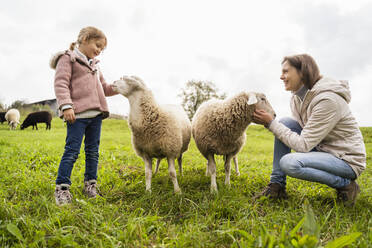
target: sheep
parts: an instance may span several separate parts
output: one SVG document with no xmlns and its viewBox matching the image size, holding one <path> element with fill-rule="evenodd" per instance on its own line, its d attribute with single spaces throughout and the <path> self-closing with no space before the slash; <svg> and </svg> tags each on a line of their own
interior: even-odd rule
<svg viewBox="0 0 372 248">
<path fill-rule="evenodd" d="M 191 137 L 191 123 L 186 113 L 180 106 L 172 105 L 158 105 L 150 89 L 149 90 L 141 79 L 135 76 L 126 76 L 113 83 L 113 89 L 127 98 L 130 105 L 130 111 L 128 119 L 130 128 L 132 133 L 132 144 L 136 154 L 143 159 L 145 166 L 146 190 L 151 193 L 152 159 L 156 158 L 159 160 L 167 157 L 169 174 L 174 186 L 174 193 L 182 193 L 177 180 L 174 160 L 177 158 L 179 163 L 180 172 L 182 172 L 182 155 L 188 148 Z"/>
<path fill-rule="evenodd" d="M 0 112 L 0 120 L 1 124 L 4 124 L 2 123 L 6 121 L 5 116 L 6 112 Z"/>
<path fill-rule="evenodd" d="M 37 123 L 46 123 L 46 130 L 51 129 L 51 124 L 52 116 L 50 112 L 46 111 L 41 111 L 37 112 L 34 112 L 29 114 L 23 122 L 21 126 L 21 130 L 28 127 L 32 125 L 33 129 L 34 129 L 35 126 L 37 131 L 38 130 Z"/>
<path fill-rule="evenodd" d="M 5 118 L 7 121 L 10 128 L 10 130 L 14 130 L 20 122 L 19 123 L 20 115 L 20 114 L 18 110 L 16 109 L 9 109 L 5 115 Z"/>
<path fill-rule="evenodd" d="M 261 93 L 249 92 L 241 92 L 235 96 L 225 100 L 221 100 L 213 99 L 203 103 L 197 110 L 192 121 L 192 134 L 197 147 L 201 153 L 208 161 L 208 171 L 211 176 L 211 192 L 217 192 L 216 175 L 216 167 L 214 155 L 222 155 L 226 156 L 225 161 L 225 184 L 230 186 L 230 164 L 231 160 L 241 149 L 245 142 L 246 135 L 245 133 L 246 129 L 253 119 L 253 113 L 255 109 L 263 109 L 275 118 L 275 113 L 270 104 L 267 100 L 265 95 Z"/>
</svg>

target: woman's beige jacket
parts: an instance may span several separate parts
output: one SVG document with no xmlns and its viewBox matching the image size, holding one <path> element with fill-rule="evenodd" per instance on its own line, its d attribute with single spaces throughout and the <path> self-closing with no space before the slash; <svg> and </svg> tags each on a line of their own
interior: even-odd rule
<svg viewBox="0 0 372 248">
<path fill-rule="evenodd" d="M 300 135 L 292 131 L 277 120 L 272 121 L 269 128 L 277 138 L 297 152 L 310 152 L 315 146 L 318 151 L 327 152 L 347 162 L 352 168 L 358 177 L 366 167 L 366 151 L 362 135 L 358 125 L 354 117 L 351 112 L 348 104 L 351 98 L 350 90 L 346 81 L 340 81 L 327 78 L 322 78 L 315 84 L 311 90 L 308 90 L 302 102 L 298 95 L 293 95 L 291 101 L 291 108 L 293 116 L 303 129 Z"/>
</svg>

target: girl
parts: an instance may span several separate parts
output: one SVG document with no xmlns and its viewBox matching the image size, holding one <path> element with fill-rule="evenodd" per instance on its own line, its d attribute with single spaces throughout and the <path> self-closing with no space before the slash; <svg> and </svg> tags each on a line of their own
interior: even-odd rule
<svg viewBox="0 0 372 248">
<path fill-rule="evenodd" d="M 86 27 L 81 30 L 78 36 L 77 41 L 72 43 L 69 50 L 58 53 L 53 57 L 50 64 L 52 68 L 56 70 L 55 75 L 54 88 L 60 115 L 67 123 L 67 135 L 64 153 L 60 162 L 56 182 L 55 196 L 56 204 L 59 205 L 70 203 L 72 199 L 69 189 L 71 184 L 70 178 L 73 166 L 78 157 L 84 134 L 85 136 L 84 142 L 86 159 L 85 163 L 84 186 L 84 193 L 89 197 L 95 197 L 97 193 L 97 171 L 98 165 L 100 137 L 102 120 L 109 116 L 108 108 L 105 96 L 111 96 L 117 94 L 113 90 L 111 85 L 107 84 L 97 65 L 98 60 L 94 59 L 107 47 L 107 39 L 103 32 L 94 27 Z"/>
<path fill-rule="evenodd" d="M 348 205 L 353 205 L 360 191 L 359 186 L 355 181 L 366 167 L 366 153 L 363 138 L 357 123 L 351 112 L 348 104 L 351 98 L 350 92 L 347 82 L 326 78 L 321 76 L 317 65 L 313 58 L 306 54 L 283 57 L 282 65 L 282 74 L 280 78 L 284 84 L 285 90 L 292 92 L 291 108 L 294 119 L 290 118 L 284 118 L 279 121 L 272 119 L 270 115 L 261 110 L 256 110 L 254 116 L 256 123 L 265 125 L 275 136 L 273 170 L 271 176 L 270 183 L 260 195 L 266 195 L 273 198 L 286 198 L 286 175 L 308 181 L 322 183 L 336 189 L 338 198 Z M 297 153 L 291 153 L 292 148 Z"/>
</svg>

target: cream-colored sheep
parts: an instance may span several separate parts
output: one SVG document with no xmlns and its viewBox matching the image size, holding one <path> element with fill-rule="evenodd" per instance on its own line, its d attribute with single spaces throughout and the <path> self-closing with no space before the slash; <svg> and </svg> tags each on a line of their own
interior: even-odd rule
<svg viewBox="0 0 372 248">
<path fill-rule="evenodd" d="M 152 165 L 152 159 L 156 158 L 159 160 L 167 157 L 169 174 L 174 185 L 174 190 L 177 194 L 181 192 L 177 180 L 175 166 L 175 159 L 178 159 L 180 170 L 182 173 L 182 153 L 187 150 L 191 137 L 191 124 L 185 112 L 180 106 L 170 105 L 158 105 L 155 100 L 152 92 L 148 89 L 140 78 L 133 76 L 129 77 L 124 77 L 120 80 L 114 82 L 113 86 L 114 90 L 128 98 L 130 106 L 129 120 L 129 126 L 132 132 L 132 142 L 135 152 L 144 160 L 145 166 L 146 190 L 151 191 Z"/>
<path fill-rule="evenodd" d="M 7 121 L 10 128 L 10 130 L 15 130 L 17 126 L 20 122 L 19 123 L 20 118 L 20 114 L 18 110 L 16 109 L 9 109 L 5 115 L 5 118 Z"/>
<path fill-rule="evenodd" d="M 192 126 L 192 132 L 196 145 L 201 153 L 208 161 L 208 171 L 211 176 L 211 192 L 217 192 L 216 175 L 216 167 L 214 155 L 225 155 L 225 184 L 230 186 L 230 166 L 231 160 L 241 149 L 245 142 L 246 135 L 245 133 L 246 129 L 253 119 L 253 113 L 255 109 L 263 109 L 274 116 L 275 114 L 270 104 L 263 93 L 243 92 L 229 99 L 221 100 L 213 99 L 203 103 L 198 109 L 193 117 Z"/>
</svg>

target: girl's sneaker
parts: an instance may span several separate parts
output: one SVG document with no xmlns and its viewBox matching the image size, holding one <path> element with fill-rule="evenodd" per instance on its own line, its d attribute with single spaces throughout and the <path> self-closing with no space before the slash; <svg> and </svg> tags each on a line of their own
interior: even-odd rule
<svg viewBox="0 0 372 248">
<path fill-rule="evenodd" d="M 72 200 L 72 196 L 69 190 L 70 186 L 69 184 L 58 184 L 60 185 L 56 185 L 55 194 L 54 192 L 55 200 L 57 205 L 62 205 L 71 203 Z"/>
<path fill-rule="evenodd" d="M 84 182 L 84 188 L 83 193 L 87 195 L 90 198 L 95 198 L 97 194 L 97 181 L 93 179 Z"/>
</svg>

